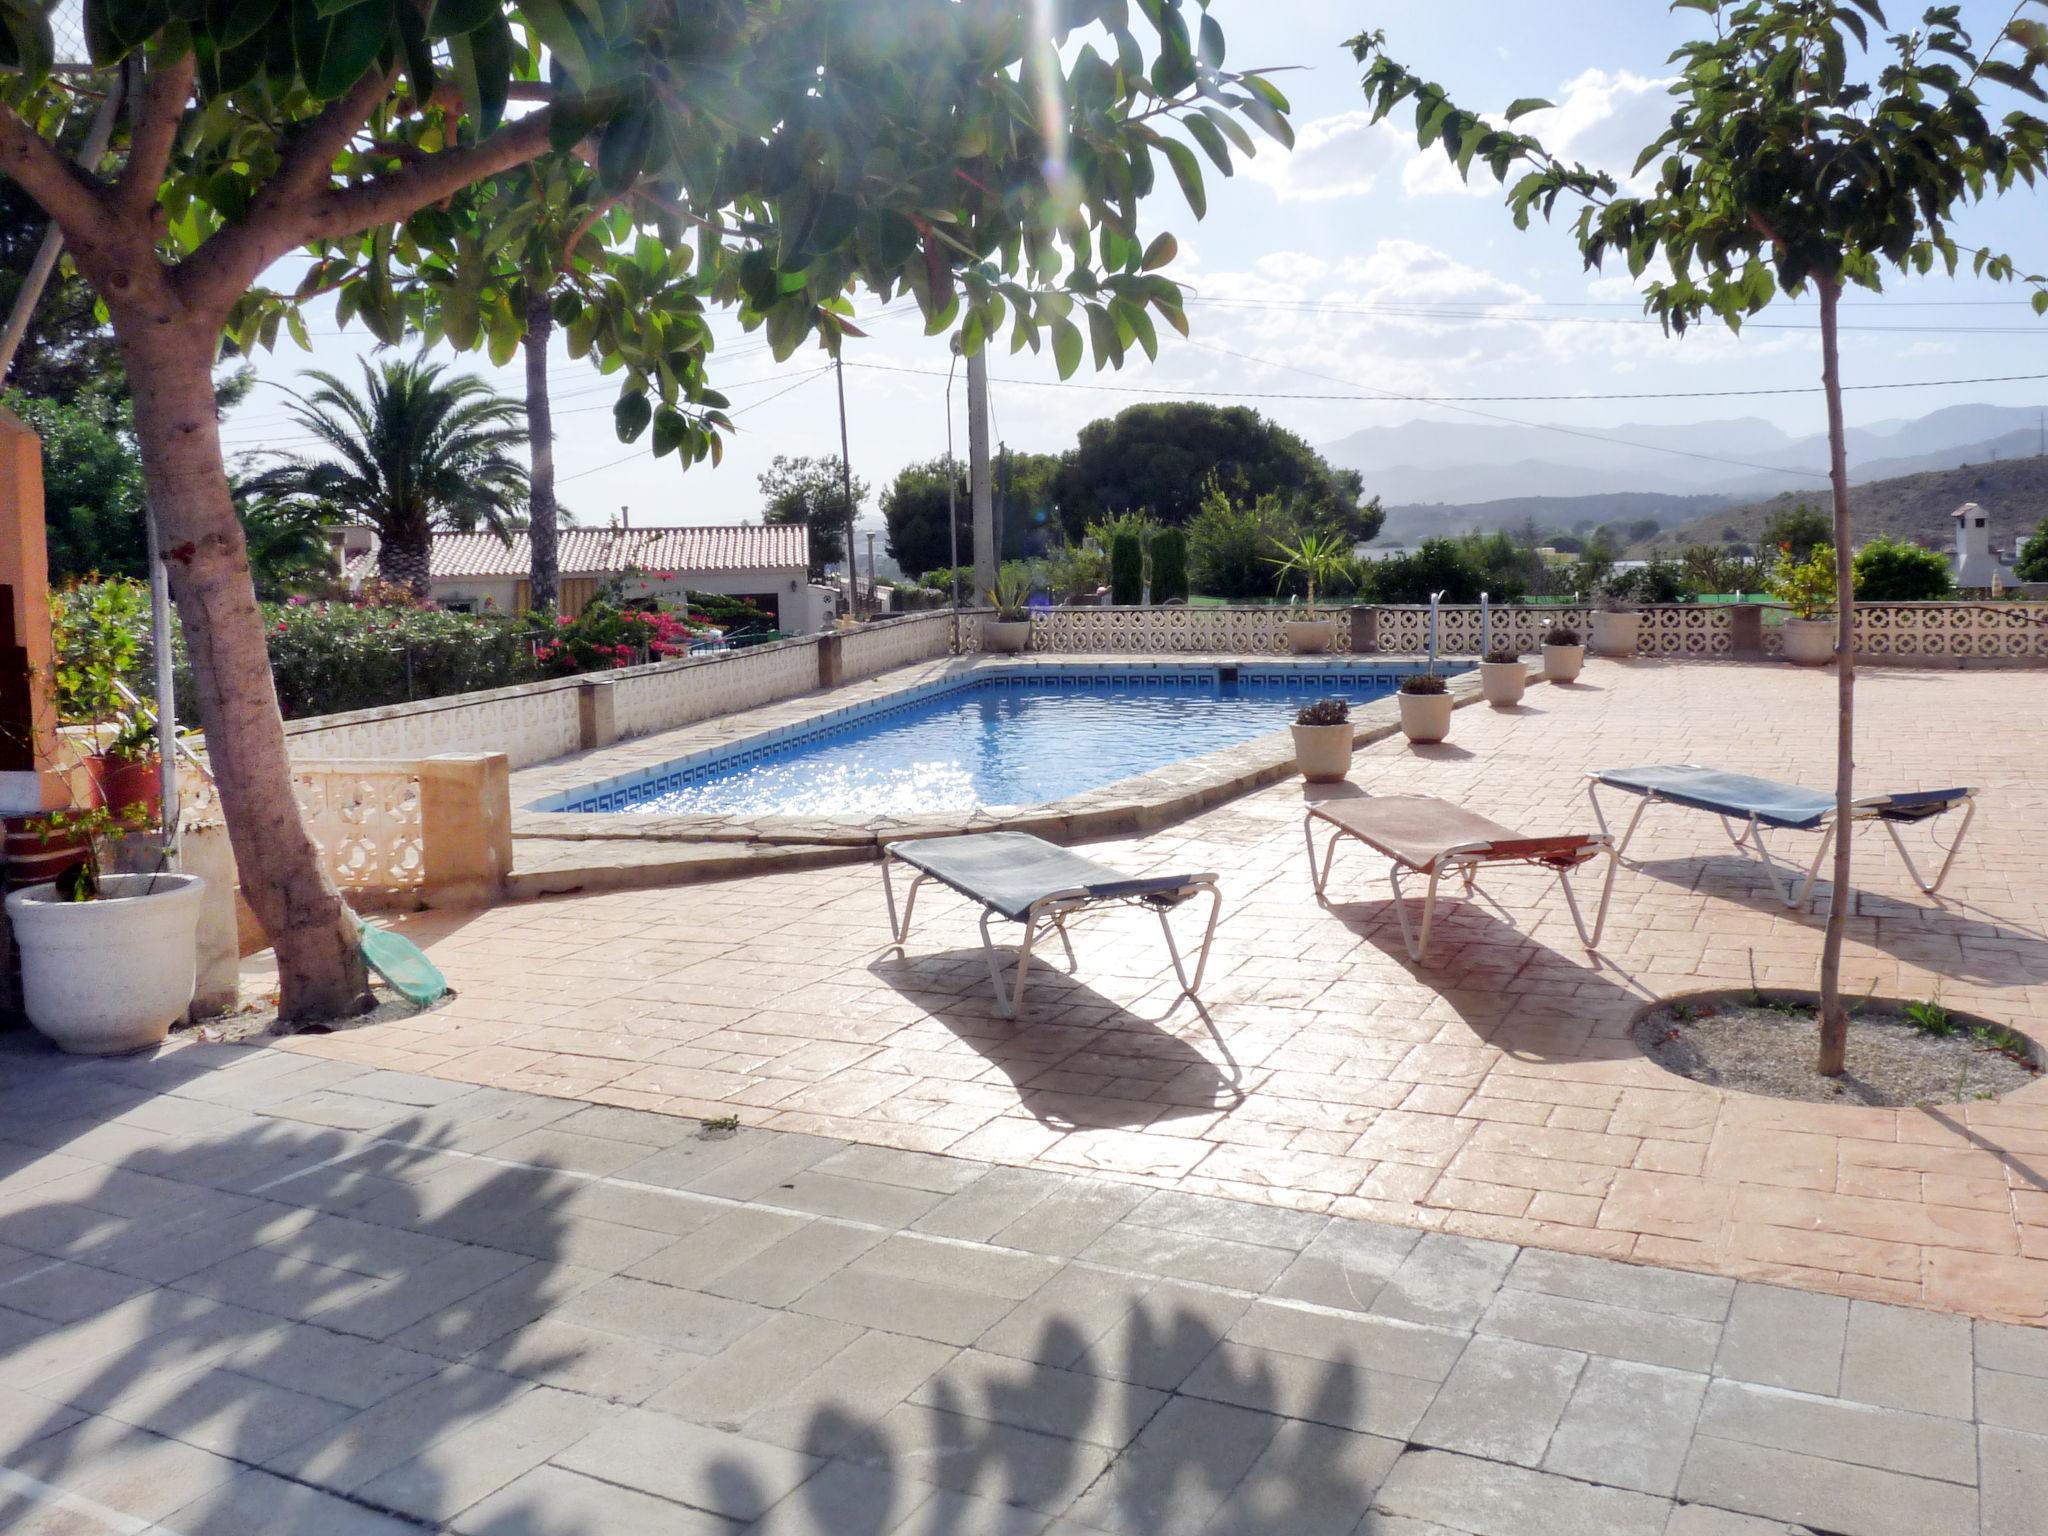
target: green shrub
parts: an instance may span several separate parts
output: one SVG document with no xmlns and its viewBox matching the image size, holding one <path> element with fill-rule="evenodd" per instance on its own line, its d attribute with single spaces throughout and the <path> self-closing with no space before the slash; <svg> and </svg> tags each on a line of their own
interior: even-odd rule
<svg viewBox="0 0 2048 1536">
<path fill-rule="evenodd" d="M 1882 536 L 1870 542 L 1857 552 L 1853 562 L 1854 594 L 1858 600 L 1880 602 L 1932 601 L 1952 597 L 1955 589 L 1948 558 L 1918 545 Z"/>
<path fill-rule="evenodd" d="M 117 681 L 145 697 L 153 694 L 149 590 L 147 584 L 129 577 L 73 583 L 52 593 L 51 613 L 57 718 L 64 723 L 107 723 L 125 714 L 128 708 L 115 686 Z"/>
<path fill-rule="evenodd" d="M 1110 547 L 1110 583 L 1112 604 L 1128 606 L 1139 604 L 1143 599 L 1143 545 L 1136 531 L 1126 529 L 1117 532 Z"/>
<path fill-rule="evenodd" d="M 2035 532 L 2022 545 L 2015 563 L 2015 574 L 2019 580 L 2029 582 L 2048 581 L 2048 519 L 2044 519 Z"/>
<path fill-rule="evenodd" d="M 1812 619 L 1834 612 L 1837 590 L 1834 550 L 1827 544 L 1815 544 L 1802 562 L 1783 557 L 1776 565 L 1767 584 L 1768 594 L 1792 608 L 1795 616 L 1801 619 Z"/>
<path fill-rule="evenodd" d="M 526 683 L 543 675 L 533 656 L 529 628 L 524 620 L 508 616 L 456 614 L 434 609 L 313 602 L 266 606 L 270 660 L 282 713 L 289 718 L 335 713 Z M 180 676 L 181 699 L 190 685 Z"/>
<path fill-rule="evenodd" d="M 1626 601 L 1646 603 L 1674 603 L 1695 597 L 1699 589 L 1690 581 L 1686 567 L 1672 560 L 1655 560 L 1646 564 L 1615 575 L 1605 583 L 1602 589 L 1606 596 Z"/>
<path fill-rule="evenodd" d="M 1233 503 L 1221 490 L 1212 488 L 1187 528 L 1189 572 L 1192 590 L 1206 596 L 1225 599 L 1269 598 L 1273 591 L 1273 571 L 1268 561 L 1276 541 L 1294 537 L 1299 531 L 1274 496 L 1266 495 L 1249 504 Z"/>
<path fill-rule="evenodd" d="M 1151 545 L 1151 596 L 1154 603 L 1183 602 L 1189 597 L 1189 585 L 1186 537 L 1180 529 L 1168 527 L 1154 535 Z"/>
<path fill-rule="evenodd" d="M 1362 586 L 1369 589 L 1376 602 L 1405 605 L 1428 604 L 1432 593 L 1442 591 L 1444 603 L 1476 603 L 1481 592 L 1489 590 L 1487 574 L 1475 558 L 1454 539 L 1433 539 L 1424 541 L 1415 552 L 1364 563 Z"/>
</svg>

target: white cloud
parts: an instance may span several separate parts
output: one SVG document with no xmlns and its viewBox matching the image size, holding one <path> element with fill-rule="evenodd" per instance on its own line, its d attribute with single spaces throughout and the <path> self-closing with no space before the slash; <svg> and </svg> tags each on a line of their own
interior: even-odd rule
<svg viewBox="0 0 2048 1536">
<path fill-rule="evenodd" d="M 1560 159 L 1581 161 L 1627 182 L 1630 178 L 1635 157 L 1662 129 L 1670 115 L 1669 79 L 1650 78 L 1623 70 L 1610 73 L 1594 67 L 1562 85 L 1554 107 L 1519 119 L 1515 126 L 1536 136 Z M 1475 165 L 1469 177 L 1462 180 L 1439 144 L 1412 153 L 1402 168 L 1402 188 L 1409 197 L 1440 195 L 1499 195 L 1499 185 L 1487 168 Z M 1655 166 L 1645 172 L 1645 181 L 1655 176 Z M 1488 116 L 1487 121 L 1500 127 L 1500 118 Z"/>
<path fill-rule="evenodd" d="M 1291 152 L 1274 145 L 1262 145 L 1260 154 L 1242 165 L 1244 176 L 1271 189 L 1282 201 L 1324 201 L 1361 196 L 1371 191 L 1381 173 L 1393 163 L 1400 146 L 1400 134 L 1389 124 L 1372 124 L 1370 112 L 1355 110 L 1311 121 L 1296 128 L 1296 144 Z"/>
</svg>

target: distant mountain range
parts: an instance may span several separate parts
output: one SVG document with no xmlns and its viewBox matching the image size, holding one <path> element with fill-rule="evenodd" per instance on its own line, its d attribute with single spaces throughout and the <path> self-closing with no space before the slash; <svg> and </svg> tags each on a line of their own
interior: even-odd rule
<svg viewBox="0 0 2048 1536">
<path fill-rule="evenodd" d="M 1556 526 L 1652 516 L 1677 525 L 1723 505 L 1744 503 L 1788 490 L 1825 489 L 1827 447 L 1824 434 L 1794 436 L 1765 418 L 1745 417 L 1680 425 L 1630 425 L 1607 429 L 1563 429 L 1424 420 L 1357 431 L 1321 449 L 1331 463 L 1361 471 L 1367 492 L 1381 496 L 1390 513 L 1385 536 L 1404 540 L 1435 533 L 1520 525 L 1527 517 Z M 2033 407 L 1963 405 L 1850 430 L 1848 444 L 1851 473 L 1858 480 L 1884 479 L 2039 454 L 2042 450 L 2043 414 Z"/>
</svg>

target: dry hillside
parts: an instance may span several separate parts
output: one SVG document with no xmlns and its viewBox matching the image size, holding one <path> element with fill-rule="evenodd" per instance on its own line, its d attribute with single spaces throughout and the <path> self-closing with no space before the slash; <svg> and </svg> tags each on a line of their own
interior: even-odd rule
<svg viewBox="0 0 2048 1536">
<path fill-rule="evenodd" d="M 2048 455 L 1981 463 L 1853 485 L 1852 513 L 1859 540 L 1881 534 L 1926 541 L 1944 549 L 1952 547 L 1953 528 L 1949 515 L 1962 503 L 1976 501 L 1988 511 L 1995 543 L 2004 546 L 2033 532 L 2048 516 Z M 1826 485 L 1818 483 L 1812 491 L 1786 492 L 1771 499 L 1716 511 L 1664 533 L 1651 545 L 1639 546 L 1635 553 L 1696 543 L 1719 544 L 1725 529 L 1734 528 L 1742 542 L 1755 543 L 1770 515 L 1803 499 L 1824 510 L 1830 505 Z"/>
</svg>

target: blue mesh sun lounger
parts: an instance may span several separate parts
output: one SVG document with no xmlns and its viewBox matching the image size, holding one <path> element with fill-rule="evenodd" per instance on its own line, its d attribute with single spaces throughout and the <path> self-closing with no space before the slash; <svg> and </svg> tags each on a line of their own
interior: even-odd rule
<svg viewBox="0 0 2048 1536">
<path fill-rule="evenodd" d="M 1134 877 L 1023 832 L 993 832 L 892 843 L 885 848 L 882 869 L 892 931 L 892 948 L 905 952 L 917 890 L 933 880 L 982 905 L 981 940 L 999 1012 L 1013 1018 L 1023 1000 L 1034 943 L 1048 931 L 1057 932 L 1066 950 L 1070 971 L 1076 963 L 1066 926 L 1068 917 L 1092 907 L 1117 904 L 1143 905 L 1157 914 L 1183 997 L 1197 996 L 1220 914 L 1220 893 L 1214 873 Z M 1211 905 L 1192 980 L 1187 974 L 1167 916 L 1171 909 L 1203 891 L 1211 897 Z M 999 917 L 1025 926 L 1012 988 L 1006 993 L 990 924 Z M 898 860 L 918 871 L 908 889 L 899 924 L 890 869 Z"/>
<path fill-rule="evenodd" d="M 1617 856 L 1624 852 L 1650 803 L 1670 803 L 1716 814 L 1735 847 L 1754 849 L 1786 907 L 1802 908 L 1810 897 L 1820 867 L 1837 832 L 1834 795 L 1778 781 L 1687 764 L 1589 771 L 1588 794 L 1604 832 L 1608 826 L 1596 792 L 1602 786 L 1642 797 L 1616 847 Z M 1930 896 L 1939 891 L 1966 836 L 1975 811 L 1974 790 L 1960 787 L 1873 796 L 1855 800 L 1851 822 L 1876 822 L 1885 827 L 1917 888 Z M 1945 849 L 1935 840 L 1943 861 L 1931 882 L 1923 879 L 1899 831 L 1900 825 L 1934 818 L 1960 806 L 1965 814 L 1953 840 Z M 1766 830 L 1820 831 L 1822 838 L 1801 884 L 1795 870 L 1788 870 L 1782 880 L 1766 839 Z"/>
</svg>

